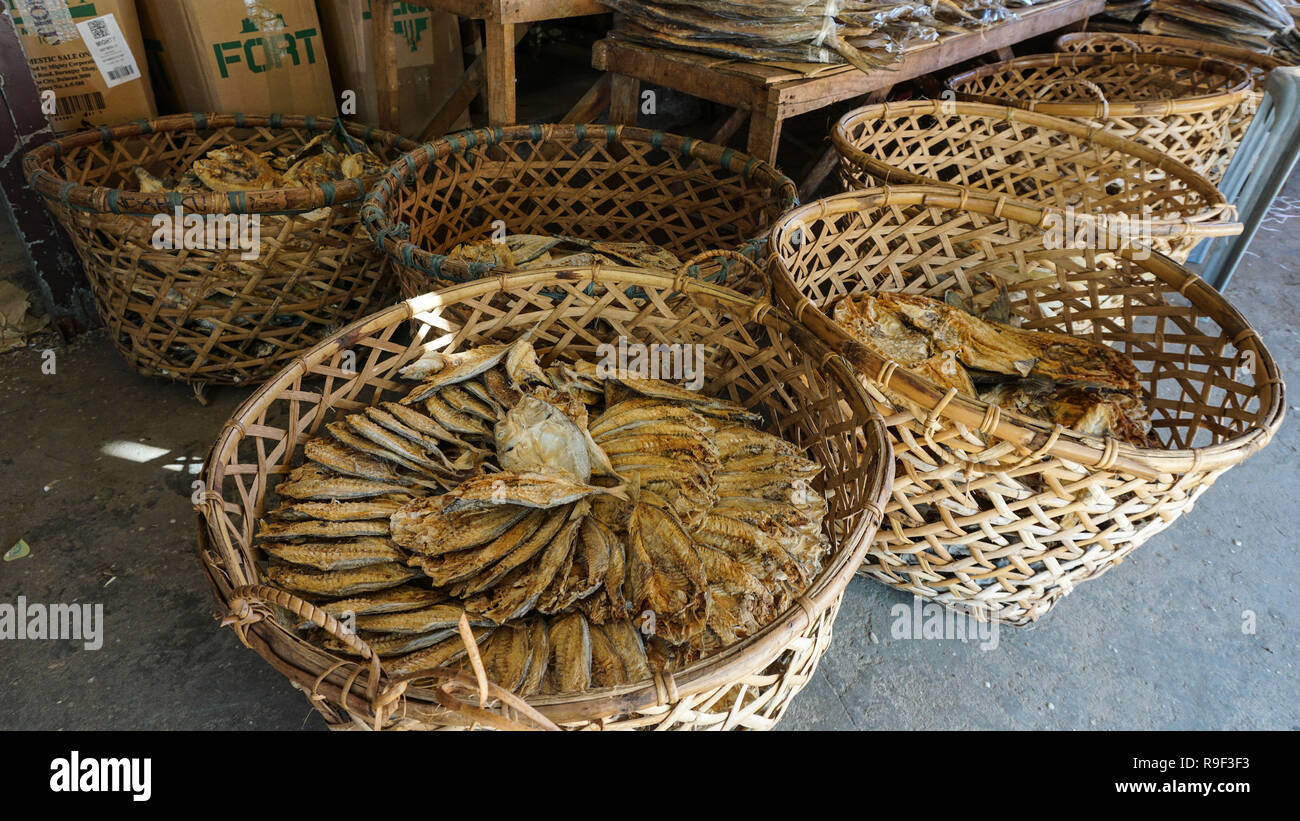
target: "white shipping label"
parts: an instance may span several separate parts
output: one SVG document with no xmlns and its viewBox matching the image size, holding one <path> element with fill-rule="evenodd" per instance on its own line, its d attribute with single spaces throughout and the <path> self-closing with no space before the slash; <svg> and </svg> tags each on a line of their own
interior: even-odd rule
<svg viewBox="0 0 1300 821">
<path fill-rule="evenodd" d="M 110 88 L 141 77 L 140 71 L 128 45 L 111 13 L 76 24 L 77 28 L 105 83 Z"/>
</svg>

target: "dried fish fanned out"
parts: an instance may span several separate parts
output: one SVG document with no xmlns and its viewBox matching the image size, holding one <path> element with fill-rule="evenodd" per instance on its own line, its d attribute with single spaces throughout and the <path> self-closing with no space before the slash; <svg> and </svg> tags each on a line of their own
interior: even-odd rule
<svg viewBox="0 0 1300 821">
<path fill-rule="evenodd" d="M 450 667 L 467 655 L 467 649 L 461 637 L 457 632 L 443 638 L 433 645 L 409 654 L 384 660 L 384 669 L 391 676 L 401 676 L 436 668 Z M 476 644 L 481 646 L 496 631 L 491 628 L 478 627 L 470 629 Z M 393 655 L 391 650 L 387 655 Z"/>
<path fill-rule="evenodd" d="M 328 614 L 338 618 L 350 613 L 356 615 L 397 612 L 429 606 L 444 600 L 445 596 L 437 592 L 409 585 L 404 585 L 361 596 L 334 601 L 321 605 L 321 609 Z"/>
<path fill-rule="evenodd" d="M 484 509 L 471 509 L 449 513 L 442 511 L 442 499 L 435 497 L 412 500 L 390 518 L 393 540 L 400 546 L 430 556 L 436 556 L 485 544 L 497 538 L 526 515 L 527 509 L 516 506 L 501 506 Z"/>
<path fill-rule="evenodd" d="M 623 663 L 627 683 L 632 684 L 651 678 L 650 667 L 642 635 L 630 619 L 619 619 L 600 626 L 600 628 L 616 649 Z"/>
<path fill-rule="evenodd" d="M 450 461 L 442 451 L 442 444 L 434 437 L 409 426 L 395 415 L 385 410 L 373 407 L 365 409 L 365 416 L 368 420 L 404 440 L 419 449 L 417 453 L 428 459 L 441 470 L 459 473 L 474 469 L 478 464 L 468 450 L 457 462 Z"/>
<path fill-rule="evenodd" d="M 306 501 L 281 506 L 269 514 L 270 518 L 283 521 L 299 521 L 313 519 L 338 522 L 371 519 L 387 518 L 400 507 L 410 496 L 400 499 L 382 498 L 359 501 Z"/>
<path fill-rule="evenodd" d="M 374 481 L 343 476 L 324 470 L 313 464 L 307 464 L 294 470 L 287 479 L 276 486 L 276 492 L 285 497 L 303 500 L 347 500 L 399 494 L 424 494 L 424 489 L 413 489 L 395 482 Z"/>
<path fill-rule="evenodd" d="M 508 626 L 497 628 L 481 647 L 481 658 L 488 680 L 511 692 L 518 692 L 526 682 L 532 661 L 530 630 L 526 625 Z"/>
<path fill-rule="evenodd" d="M 404 425 L 433 440 L 445 442 L 468 451 L 481 451 L 481 449 L 448 430 L 439 424 L 431 417 L 414 408 L 394 403 L 383 403 L 382 407 Z"/>
<path fill-rule="evenodd" d="M 315 463 L 345 476 L 353 477 L 390 484 L 400 484 L 400 477 L 392 465 L 366 455 L 329 439 L 317 438 L 305 442 L 304 451 L 305 457 Z"/>
<path fill-rule="evenodd" d="M 471 595 L 491 588 L 514 570 L 535 557 L 551 543 L 569 521 L 577 505 L 553 511 L 546 511 L 537 513 L 542 517 L 542 524 L 516 547 L 495 563 L 453 590 L 456 595 Z"/>
<path fill-rule="evenodd" d="M 467 599 L 465 603 L 467 608 L 481 613 L 499 624 L 522 616 L 532 610 L 543 593 L 568 561 L 573 550 L 578 528 L 585 513 L 584 506 L 578 505 L 561 530 L 537 559 L 508 573 L 490 590 Z"/>
<path fill-rule="evenodd" d="M 483 383 L 490 396 L 505 410 L 512 409 L 523 397 L 522 393 L 510 385 L 508 377 L 502 369 L 494 368 L 485 372 L 482 377 Z"/>
<path fill-rule="evenodd" d="M 686 427 L 684 432 L 709 434 L 715 429 L 714 425 L 690 408 L 654 399 L 634 398 L 618 402 L 590 423 L 589 430 L 598 443 L 619 431 L 629 427 L 647 425 L 653 426 L 671 424 Z M 654 428 L 639 432 L 651 435 L 666 432 Z M 671 433 L 683 432 L 682 427 L 673 427 Z"/>
<path fill-rule="evenodd" d="M 292 590 L 317 595 L 333 597 L 345 596 L 397 586 L 415 577 L 417 573 L 401 564 L 393 562 L 373 565 L 353 569 L 321 572 L 303 570 L 288 566 L 273 566 L 267 569 L 267 577 L 273 585 Z"/>
<path fill-rule="evenodd" d="M 456 630 L 444 630 L 419 634 L 378 633 L 366 631 L 359 631 L 356 636 L 366 643 L 374 653 L 382 658 L 407 654 L 445 642 L 449 639 L 460 640 Z M 359 655 L 356 651 L 337 639 L 331 638 L 324 641 L 324 647 L 329 650 L 349 655 Z M 484 631 L 491 628 L 477 628 Z"/>
<path fill-rule="evenodd" d="M 707 605 L 707 581 L 703 564 L 682 524 L 662 499 L 654 500 L 652 494 L 644 494 L 633 510 L 628 531 L 627 594 L 635 612 L 649 611 L 655 615 L 656 633 L 671 642 L 683 642 L 703 628 Z"/>
<path fill-rule="evenodd" d="M 503 470 L 554 470 L 566 473 L 581 482 L 587 482 L 593 473 L 585 432 L 567 415 L 555 405 L 532 396 L 525 396 L 496 424 L 494 433 L 498 457 Z"/>
<path fill-rule="evenodd" d="M 264 542 L 261 546 L 267 553 L 285 562 L 325 570 L 343 570 L 369 565 L 403 561 L 406 555 L 385 539 L 375 538 L 364 538 L 353 541 L 293 543 Z"/>
<path fill-rule="evenodd" d="M 447 553 L 434 557 L 419 555 L 411 557 L 409 564 L 420 567 L 435 586 L 443 586 L 467 579 L 483 571 L 496 562 L 526 543 L 543 524 L 549 514 L 542 511 L 536 511 L 521 519 L 498 538 L 481 547 Z"/>
<path fill-rule="evenodd" d="M 439 393 L 443 400 L 462 411 L 492 424 L 498 422 L 499 414 L 488 403 L 483 401 L 467 390 L 458 385 L 443 388 Z"/>
<path fill-rule="evenodd" d="M 592 665 L 591 637 L 587 620 L 581 614 L 568 614 L 551 621 L 549 636 L 551 655 L 549 682 L 551 691 L 557 693 L 573 693 L 585 690 L 591 685 Z"/>
<path fill-rule="evenodd" d="M 419 380 L 423 383 L 409 394 L 404 404 L 412 404 L 418 402 L 445 386 L 472 378 L 492 368 L 504 358 L 509 346 L 500 344 L 480 345 L 469 351 L 449 353 L 443 351 L 441 347 L 427 346 L 416 360 L 399 370 L 399 375 L 406 379 Z"/>
<path fill-rule="evenodd" d="M 441 496 L 444 512 L 449 513 L 464 509 L 509 505 L 546 509 L 562 506 L 597 494 L 626 495 L 621 489 L 594 486 L 575 481 L 564 474 L 532 472 L 500 472 L 474 476 L 462 482 L 454 489 Z"/>
<path fill-rule="evenodd" d="M 438 393 L 424 399 L 425 410 L 439 425 L 456 434 L 463 436 L 473 436 L 488 439 L 492 438 L 492 431 L 484 420 L 464 412 L 447 402 Z"/>
<path fill-rule="evenodd" d="M 441 604 L 429 608 L 392 613 L 358 616 L 356 623 L 358 629 L 397 634 L 413 633 L 417 634 L 456 628 L 462 615 L 468 616 L 471 626 L 491 626 L 491 622 L 479 618 L 458 605 L 448 604 Z"/>
<path fill-rule="evenodd" d="M 610 687 L 627 683 L 627 674 L 618 650 L 608 636 L 597 625 L 588 625 L 591 650 L 591 687 Z"/>
<path fill-rule="evenodd" d="M 285 522 L 285 521 L 263 521 L 256 537 L 265 540 L 283 540 L 299 538 L 340 539 L 373 536 L 388 536 L 391 528 L 387 519 L 372 520 L 331 521 L 311 520 Z"/>
<path fill-rule="evenodd" d="M 541 690 L 549 668 L 550 651 L 549 626 L 543 618 L 530 618 L 523 623 L 528 632 L 529 659 L 528 672 L 518 688 L 519 695 L 530 696 L 538 694 Z"/>
</svg>

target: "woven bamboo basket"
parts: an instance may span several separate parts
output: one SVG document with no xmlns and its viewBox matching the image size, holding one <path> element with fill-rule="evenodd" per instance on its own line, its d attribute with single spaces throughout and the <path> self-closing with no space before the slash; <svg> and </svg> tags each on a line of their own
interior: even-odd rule
<svg viewBox="0 0 1300 821">
<path fill-rule="evenodd" d="M 1249 102 L 1229 124 L 1233 155 L 1243 139 L 1264 94 L 1264 82 L 1271 69 L 1289 65 L 1280 58 L 1243 48 L 1229 46 L 1215 42 L 1164 36 L 1095 32 L 1077 32 L 1060 36 L 1056 42 L 1057 51 L 1066 52 L 1101 53 L 1134 52 L 1206 57 L 1242 66 L 1250 73 L 1253 84 L 1253 92 Z M 1227 165 L 1226 160 L 1210 174 L 1214 180 L 1221 180 Z"/>
<path fill-rule="evenodd" d="M 259 153 L 280 146 L 297 147 L 335 126 L 335 120 L 315 117 L 183 114 L 76 133 L 38 147 L 23 159 L 27 178 L 68 233 L 82 261 L 100 315 L 120 352 L 139 373 L 199 384 L 251 384 L 275 374 L 298 353 L 382 302 L 387 267 L 360 225 L 357 210 L 369 179 L 342 181 L 336 184 L 226 193 L 141 193 L 132 169 L 140 165 L 158 176 L 179 176 L 208 151 L 234 143 Z M 155 216 L 173 216 L 179 207 L 187 215 L 247 216 L 257 219 L 261 253 L 247 260 L 239 249 L 155 248 Z M 397 135 L 349 123 L 345 128 L 387 162 L 416 144 Z M 303 216 L 326 206 L 329 212 Z"/>
<path fill-rule="evenodd" d="M 1080 583 L 1099 576 L 1182 515 L 1220 475 L 1266 445 L 1284 416 L 1284 386 L 1276 364 L 1249 323 L 1211 286 L 1161 254 L 1046 248 L 1044 228 L 1048 211 L 1037 205 L 988 194 L 922 186 L 899 186 L 838 195 L 794 210 L 774 227 L 770 244 L 773 291 L 789 311 L 853 363 L 886 418 L 897 460 L 892 502 L 863 570 L 886 584 L 982 618 L 1021 626 L 1036 620 Z M 1039 266 L 1051 269 L 1051 277 L 1026 278 L 1010 290 L 1012 313 L 1025 328 L 1069 333 L 1117 348 L 1135 361 L 1161 449 L 1147 449 L 1064 430 L 939 386 L 871 353 L 827 317 L 833 301 L 842 296 L 879 290 L 943 297 L 950 290 L 973 299 L 972 277 L 990 272 L 1012 280 Z M 885 398 L 882 385 L 904 405 L 897 409 Z"/>
<path fill-rule="evenodd" d="M 363 218 L 381 249 L 409 239 L 398 275 L 404 297 L 506 270 L 446 256 L 459 243 L 489 240 L 496 225 L 513 234 L 567 235 L 590 241 L 644 242 L 660 246 L 685 259 L 707 250 L 737 248 L 764 232 L 778 216 L 797 202 L 797 186 L 770 165 L 732 150 L 686 137 L 624 126 L 602 125 L 535 125 L 465 131 L 410 152 L 375 185 L 362 209 Z M 737 262 L 718 257 L 700 275 L 722 282 Z M 760 254 L 761 242 L 746 246 Z"/>
<path fill-rule="evenodd" d="M 931 184 L 986 191 L 1078 213 L 1119 214 L 1137 234 L 1163 253 L 1184 261 L 1201 237 L 1238 235 L 1243 227 L 1229 218 L 1230 210 L 1223 195 L 1207 179 L 1156 150 L 1073 121 L 1003 106 L 967 102 L 919 100 L 870 106 L 847 113 L 835 126 L 831 139 L 841 158 L 841 176 L 846 189 L 865 189 L 884 184 Z"/>
<path fill-rule="evenodd" d="M 1252 86 L 1249 74 L 1243 67 L 1214 60 L 1167 54 L 1069 54 L 1057 53 L 1023 57 L 983 66 L 949 78 L 946 86 L 962 100 L 1014 106 L 1053 116 L 1071 118 L 1149 146 L 1185 164 L 1216 183 L 1213 174 L 1230 160 L 1233 150 L 1231 123 L 1251 104 Z"/>
<path fill-rule="evenodd" d="M 356 323 L 307 352 L 249 397 L 222 431 L 203 468 L 206 493 L 199 509 L 199 543 L 208 578 L 246 643 L 305 692 L 332 727 L 439 728 L 485 724 L 483 713 L 450 708 L 436 683 L 454 674 L 437 670 L 391 679 L 367 647 L 358 648 L 370 663 L 358 665 L 307 643 L 268 615 L 281 606 L 336 632 L 338 627 L 312 605 L 266 586 L 251 534 L 272 486 L 300 460 L 301 445 L 336 414 L 396 397 L 402 387 L 395 372 L 431 340 L 444 343 L 448 351 L 515 336 L 530 328 L 543 365 L 567 356 L 593 357 L 597 344 L 618 339 L 705 345 L 707 364 L 703 391 L 746 404 L 769 419 L 768 430 L 800 445 L 826 467 L 816 487 L 828 496 L 827 533 L 834 545 L 823 570 L 797 604 L 756 635 L 686 668 L 627 686 L 529 700 L 544 719 L 567 728 L 723 729 L 771 727 L 812 675 L 828 644 L 843 590 L 861 562 L 878 525 L 891 480 L 892 459 L 883 422 L 847 364 L 820 341 L 763 302 L 683 274 L 673 276 L 634 269 L 597 267 L 552 268 L 481 279 L 405 301 Z"/>
</svg>

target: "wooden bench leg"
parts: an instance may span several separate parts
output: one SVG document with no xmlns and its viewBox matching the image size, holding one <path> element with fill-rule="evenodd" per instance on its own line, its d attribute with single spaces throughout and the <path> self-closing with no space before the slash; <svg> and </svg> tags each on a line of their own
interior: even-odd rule
<svg viewBox="0 0 1300 821">
<path fill-rule="evenodd" d="M 500 126 L 514 124 L 516 115 L 516 78 L 514 24 L 486 20 L 485 25 L 485 52 L 487 76 L 486 83 L 489 125 Z"/>
<path fill-rule="evenodd" d="M 747 153 L 758 159 L 775 165 L 780 138 L 782 122 L 770 107 L 761 108 L 756 108 L 751 112 L 747 146 Z"/>
<path fill-rule="evenodd" d="M 610 104 L 610 88 L 611 84 L 610 75 L 606 72 L 569 111 L 560 122 L 574 124 L 594 122 L 599 116 Z"/>
<path fill-rule="evenodd" d="M 640 83 L 637 78 L 620 74 L 611 74 L 610 101 L 610 123 L 618 125 L 636 125 L 640 104 Z"/>
<path fill-rule="evenodd" d="M 749 116 L 750 112 L 744 108 L 736 108 L 715 134 L 712 137 L 710 141 L 715 144 L 724 145 L 736 132 Z"/>
</svg>

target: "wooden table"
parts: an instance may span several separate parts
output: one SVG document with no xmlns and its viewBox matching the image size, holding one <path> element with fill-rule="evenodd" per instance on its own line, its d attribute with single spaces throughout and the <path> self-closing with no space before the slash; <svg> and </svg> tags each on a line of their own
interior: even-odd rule
<svg viewBox="0 0 1300 821">
<path fill-rule="evenodd" d="M 435 10 L 454 13 L 464 18 L 484 20 L 485 32 L 484 50 L 467 69 L 451 98 L 433 118 L 421 136 L 427 139 L 441 136 L 485 85 L 490 125 L 508 125 L 516 123 L 515 46 L 534 22 L 605 13 L 610 10 L 595 0 L 407 0 L 412 3 Z M 372 3 L 372 8 L 383 7 L 373 13 L 374 57 L 379 94 L 380 124 L 396 122 L 396 77 L 395 52 L 390 3 Z M 608 86 L 593 88 L 572 113 L 578 116 L 594 107 L 599 107 L 608 96 Z"/>
<path fill-rule="evenodd" d="M 897 84 L 1071 25 L 1103 10 L 1106 0 L 1063 0 L 1035 8 L 1017 10 L 1018 18 L 986 29 L 947 36 L 937 42 L 905 53 L 891 68 L 867 73 L 844 64 L 752 63 L 681 51 L 664 50 L 615 39 L 605 39 L 594 44 L 593 66 L 612 75 L 610 122 L 633 125 L 640 106 L 640 82 L 647 81 L 738 109 L 717 135 L 725 140 L 749 116 L 748 153 L 774 164 L 784 119 L 873 92 L 881 96 Z"/>
</svg>

